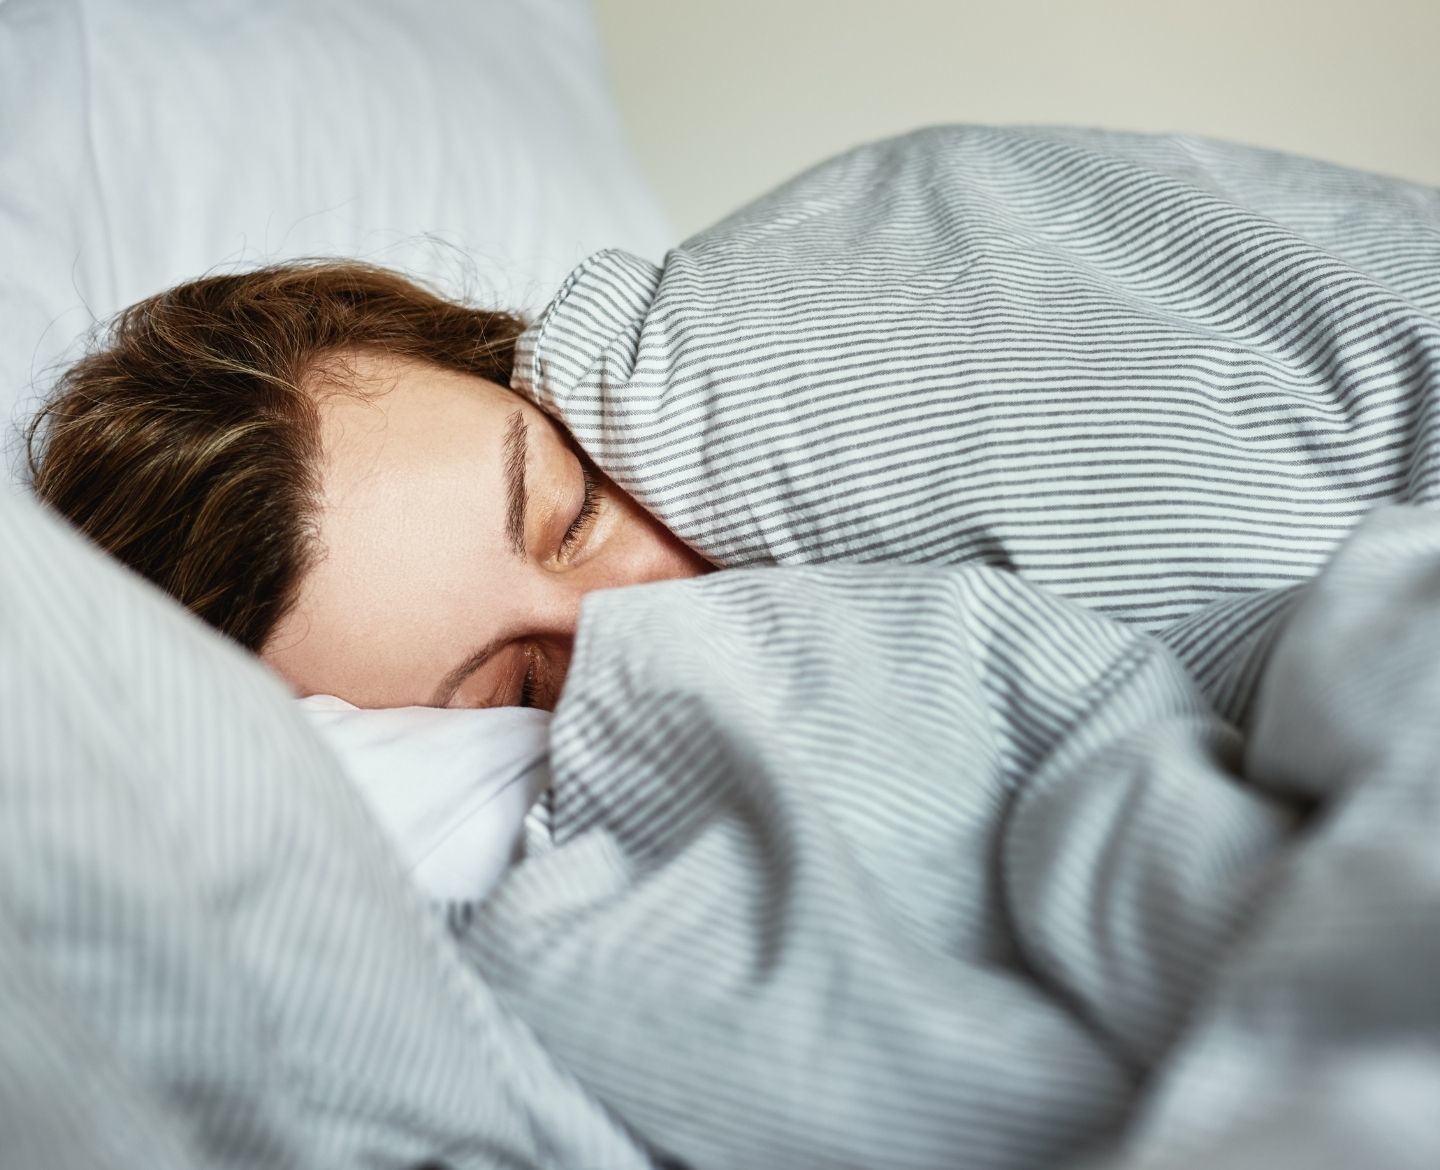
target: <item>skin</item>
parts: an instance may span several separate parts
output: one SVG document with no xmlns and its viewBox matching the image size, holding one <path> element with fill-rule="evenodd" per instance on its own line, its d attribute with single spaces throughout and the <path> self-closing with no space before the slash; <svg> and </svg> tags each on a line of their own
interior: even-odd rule
<svg viewBox="0 0 1440 1170">
<path fill-rule="evenodd" d="M 569 437 L 542 412 L 499 384 L 415 361 L 358 351 L 344 356 L 344 392 L 317 392 L 322 453 L 318 535 L 321 556 L 301 582 L 296 603 L 262 648 L 262 657 L 301 695 L 332 694 L 361 707 L 556 705 L 568 668 L 581 601 L 591 590 L 699 575 L 712 567 L 596 471 L 593 517 L 582 518 L 586 466 Z M 524 506 L 514 512 L 506 458 L 518 456 L 523 431 Z"/>
</svg>

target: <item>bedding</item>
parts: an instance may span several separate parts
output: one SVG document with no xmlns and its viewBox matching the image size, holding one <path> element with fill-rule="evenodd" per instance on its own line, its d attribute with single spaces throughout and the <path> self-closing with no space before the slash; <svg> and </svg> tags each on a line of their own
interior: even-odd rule
<svg viewBox="0 0 1440 1170">
<path fill-rule="evenodd" d="M 1436 657 L 1423 574 L 1437 544 L 1436 390 L 1440 390 L 1440 191 L 1287 156 L 1201 140 L 1064 130 L 954 127 L 873 145 L 822 165 L 652 263 L 609 250 L 580 265 L 522 343 L 516 384 L 563 420 L 600 465 L 690 544 L 733 572 L 589 598 L 552 740 L 554 851 L 522 863 L 457 934 L 476 969 L 557 1058 L 649 1141 L 692 1166 L 1051 1166 L 1087 1154 L 1115 1165 L 1432 1165 L 1436 1018 L 1421 972 L 1434 969 L 1434 779 L 1422 753 L 1391 774 L 1339 757 L 1297 776 L 1264 764 L 1349 735 L 1381 745 L 1423 707 L 1324 703 L 1307 686 L 1266 685 L 1271 662 L 1348 669 L 1320 648 L 1378 614 L 1346 570 L 1394 546 L 1396 620 L 1415 640 L 1396 668 L 1423 673 Z M 1357 657 L 1349 695 L 1400 693 L 1385 659 Z M 1320 586 L 1307 584 L 1350 541 Z"/>
<path fill-rule="evenodd" d="M 395 849 L 403 869 L 426 896 L 441 903 L 482 901 L 524 849 L 527 837 L 548 837 L 546 810 L 537 804 L 548 786 L 548 712 L 521 708 L 471 710 L 424 708 L 362 710 L 332 695 L 315 695 L 296 701 L 303 716 L 329 747 Z"/>
<path fill-rule="evenodd" d="M 0 679 L 2 835 L 0 1125 L 16 1164 L 266 1165 L 626 1166 L 951 1165 L 1051 1166 L 1088 1152 L 1117 1168 L 1433 1166 L 1440 1045 L 1434 1002 L 1437 797 L 1432 707 L 1440 698 L 1440 519 L 1432 509 L 1383 509 L 1367 519 L 1317 582 L 1273 605 L 1248 738 L 1218 716 L 1163 642 L 991 567 L 841 566 L 754 569 L 591 595 L 553 737 L 553 848 L 524 858 L 488 901 L 448 920 L 459 957 L 424 910 L 339 769 L 278 684 L 257 665 L 25 501 L 0 496 Z"/>
<path fill-rule="evenodd" d="M 660 267 L 629 252 L 603 252 L 577 270 L 525 341 L 518 384 L 564 419 L 609 473 L 728 573 L 590 596 L 565 695 L 552 723 L 548 847 L 527 852 L 485 900 L 448 915 L 448 943 L 341 769 L 273 679 L 29 506 L 0 496 L 4 716 L 0 983 L 25 1010 L 0 1013 L 4 1143 L 42 1163 L 410 1165 L 437 1158 L 455 1166 L 1050 1166 L 1087 1156 L 1118 1167 L 1434 1165 L 1436 797 L 1425 713 L 1436 686 L 1434 393 L 1440 361 L 1440 203 L 1429 189 L 1218 143 L 1066 131 L 954 128 L 869 147 L 820 168 L 671 253 Z"/>
<path fill-rule="evenodd" d="M 1269 151 L 1198 139 L 1053 128 L 941 127 L 860 148 L 817 167 L 672 250 L 660 266 L 622 251 L 603 251 L 578 268 L 520 346 L 515 383 L 560 418 L 611 477 L 702 553 L 723 566 L 833 562 L 984 563 L 1010 569 L 1062 596 L 1154 632 L 1188 619 L 1212 603 L 1300 583 L 1312 576 L 1359 518 L 1382 501 L 1434 503 L 1440 490 L 1440 191 Z"/>
<path fill-rule="evenodd" d="M 1440 1083 L 1440 1020 L 1432 985 L 1440 944 L 1440 792 L 1432 707 L 1440 698 L 1440 514 L 1386 507 L 1365 521 L 1317 583 L 1271 614 L 1281 632 L 1262 670 L 1250 739 L 1220 717 L 1160 640 L 991 567 L 835 566 L 746 570 L 591 595 L 552 736 L 554 851 L 522 862 L 457 935 L 478 972 L 559 1060 L 650 1142 L 693 1167 L 1056 1167 L 1088 1155 L 1104 1167 L 1420 1167 L 1440 1153 L 1432 1090 Z"/>
<path fill-rule="evenodd" d="M 281 683 L 255 661 L 22 497 L 0 496 L 0 798 L 0 1147 L 6 1167 L 422 1167 L 650 1166 L 650 1154 L 566 1073 L 458 960 L 439 916 L 418 897 L 360 799 Z"/>
</svg>

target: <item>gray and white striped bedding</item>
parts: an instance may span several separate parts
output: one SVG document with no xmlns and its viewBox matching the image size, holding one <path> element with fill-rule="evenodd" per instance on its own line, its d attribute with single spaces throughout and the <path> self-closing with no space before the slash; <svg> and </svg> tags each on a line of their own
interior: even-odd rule
<svg viewBox="0 0 1440 1170">
<path fill-rule="evenodd" d="M 553 851 L 525 862 L 457 934 L 477 971 L 563 1065 L 651 1142 L 693 1167 L 1053 1167 L 1086 1163 L 1118 1169 L 1432 1167 L 1440 1151 L 1435 1091 L 1440 1085 L 1440 772 L 1440 514 L 1385 507 L 1366 519 L 1325 575 L 1290 608 L 1261 678 L 1248 740 L 1215 712 L 1160 640 L 990 567 L 835 566 L 743 571 L 592 596 L 553 737 Z"/>
<path fill-rule="evenodd" d="M 835 562 L 984 563 L 1005 567 L 1086 606 L 1157 631 L 1215 601 L 1307 579 L 1361 515 L 1382 501 L 1433 502 L 1440 489 L 1435 393 L 1440 387 L 1440 191 L 1280 154 L 1203 140 L 1075 130 L 951 127 L 875 144 L 825 163 L 670 252 L 662 267 L 622 252 L 601 252 L 577 270 L 520 347 L 515 382 L 562 419 L 609 473 L 695 547 L 725 566 Z"/>
<path fill-rule="evenodd" d="M 151 1164 L 612 1166 L 1053 1167 L 1088 1157 L 1112 1167 L 1432 1167 L 1437 1161 L 1440 780 L 1429 712 L 1440 699 L 1440 520 L 1428 509 L 1382 509 L 1359 529 L 1318 587 L 1304 585 L 1376 503 L 1434 503 L 1433 399 L 1440 377 L 1440 195 L 1283 156 L 1202 142 L 1076 132 L 951 129 L 876 145 L 821 167 L 652 265 L 612 252 L 589 261 L 525 340 L 516 381 L 565 420 L 608 472 L 730 573 L 590 596 L 552 737 L 551 837 L 442 939 L 277 687 L 137 583 L 16 502 L 0 499 L 3 672 L 0 1119 L 16 1165 Z"/>
<path fill-rule="evenodd" d="M 554 851 L 521 864 L 460 934 L 478 971 L 562 1063 L 649 1140 L 693 1167 L 1050 1167 L 1113 1137 L 1249 909 L 1292 815 L 1234 780 L 1240 743 L 1156 640 L 989 567 L 834 566 L 733 571 L 698 580 L 593 596 L 552 735 Z"/>
<path fill-rule="evenodd" d="M 492 903 L 452 920 L 463 964 L 403 885 L 395 862 L 276 683 L 143 585 L 10 497 L 0 497 L 0 700 L 0 859 L 0 1148 L 12 1167 L 294 1165 L 614 1167 L 649 1164 L 646 1140 L 680 1166 L 1057 1166 L 1094 1151 L 1115 1167 L 1430 1167 L 1440 1152 L 1433 1108 L 1440 1067 L 1433 974 L 1439 959 L 1435 705 L 1440 702 L 1440 518 L 1428 510 L 1378 512 L 1301 605 L 1263 674 L 1249 744 L 1217 716 L 1159 640 L 987 567 L 841 566 L 752 570 L 593 596 L 557 728 L 551 847 L 524 862 Z M 1296 836 L 1299 802 L 1322 808 Z"/>
<path fill-rule="evenodd" d="M 1433 505 L 1440 482 L 1434 403 L 1440 387 L 1440 192 L 1269 152 L 1198 140 L 1073 131 L 943 128 L 864 148 L 819 167 L 652 263 L 605 252 L 580 267 L 522 342 L 516 383 L 563 420 L 604 469 L 694 546 L 725 567 L 788 566 L 594 600 L 554 735 L 556 852 L 522 869 L 464 936 L 478 968 L 570 1068 L 649 1138 L 695 1165 L 1041 1166 L 1116 1139 L 1143 1089 L 1169 1084 L 1175 1040 L 1230 977 L 1224 958 L 1260 915 L 1279 999 L 1313 980 L 1291 1015 L 1260 998 L 1279 1033 L 1201 1053 L 1151 1135 L 1120 1157 L 1179 1157 L 1300 1097 L 1262 1090 L 1266 1074 L 1298 1071 L 1335 1118 L 1367 1114 L 1337 1091 L 1361 1066 L 1324 1060 L 1376 964 L 1424 970 L 1432 944 L 1376 928 L 1373 946 L 1331 941 L 1324 973 L 1296 971 L 1285 940 L 1319 938 L 1348 920 L 1311 900 L 1275 925 L 1301 799 L 1268 799 L 1242 777 L 1241 754 L 1270 649 L 1313 575 L 1377 504 Z M 1408 1016 L 1404 1052 L 1432 1077 L 1439 1008 Z M 1253 1110 L 1200 1107 L 1224 1096 L 1226 1061 L 1242 1067 Z M 1424 889 L 1440 870 L 1415 852 L 1404 859 Z M 1399 840 L 1401 826 L 1376 822 L 1378 840 Z"/>
</svg>

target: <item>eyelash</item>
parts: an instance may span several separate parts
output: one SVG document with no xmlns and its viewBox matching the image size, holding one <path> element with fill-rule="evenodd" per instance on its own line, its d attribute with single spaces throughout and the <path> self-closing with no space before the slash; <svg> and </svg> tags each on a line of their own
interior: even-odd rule
<svg viewBox="0 0 1440 1170">
<path fill-rule="evenodd" d="M 588 465 L 582 463 L 583 489 L 583 496 L 581 508 L 561 539 L 560 548 L 561 555 L 568 555 L 574 548 L 596 515 L 599 484 L 598 478 Z"/>
</svg>

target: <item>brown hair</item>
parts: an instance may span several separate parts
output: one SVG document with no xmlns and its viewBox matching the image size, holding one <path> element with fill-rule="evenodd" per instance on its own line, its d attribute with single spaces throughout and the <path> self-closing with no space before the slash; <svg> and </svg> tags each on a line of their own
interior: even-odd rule
<svg viewBox="0 0 1440 1170">
<path fill-rule="evenodd" d="M 316 553 L 313 521 L 318 499 L 319 420 L 314 393 L 305 387 L 329 359 L 360 347 L 426 361 L 508 386 L 521 318 L 451 303 L 393 271 L 357 262 L 307 261 L 194 280 L 135 304 L 115 317 L 89 354 L 68 370 L 26 432 L 33 491 L 103 548 L 174 596 L 202 619 L 255 652 L 294 602 L 297 585 Z"/>
</svg>

